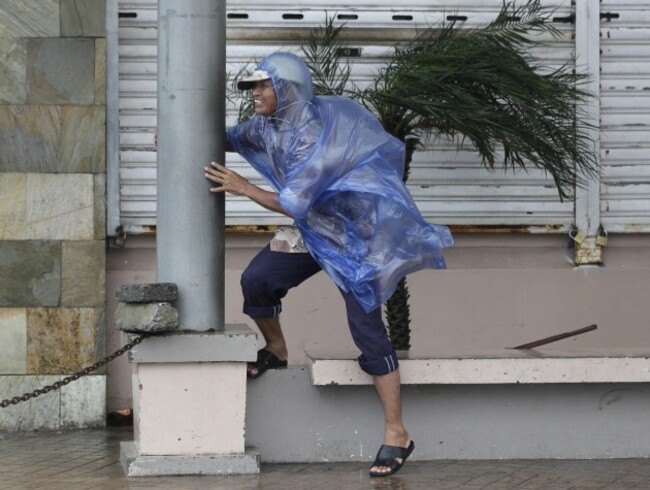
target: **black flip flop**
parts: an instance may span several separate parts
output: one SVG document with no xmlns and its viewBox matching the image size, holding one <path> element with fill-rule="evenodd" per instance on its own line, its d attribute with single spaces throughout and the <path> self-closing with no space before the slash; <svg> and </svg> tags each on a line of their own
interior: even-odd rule
<svg viewBox="0 0 650 490">
<path fill-rule="evenodd" d="M 411 439 L 409 446 L 405 448 L 397 446 L 383 445 L 380 448 L 372 467 L 379 466 L 389 467 L 391 471 L 385 472 L 376 472 L 370 471 L 369 474 L 373 477 L 384 477 L 394 475 L 403 465 L 414 450 L 414 443 Z M 397 461 L 397 458 L 401 458 L 401 462 Z"/>
<path fill-rule="evenodd" d="M 259 349 L 256 362 L 252 363 L 248 365 L 257 369 L 257 374 L 253 374 L 247 373 L 248 378 L 255 379 L 259 377 L 269 369 L 286 368 L 288 364 L 286 360 L 279 360 L 276 355 L 266 349 Z"/>
</svg>

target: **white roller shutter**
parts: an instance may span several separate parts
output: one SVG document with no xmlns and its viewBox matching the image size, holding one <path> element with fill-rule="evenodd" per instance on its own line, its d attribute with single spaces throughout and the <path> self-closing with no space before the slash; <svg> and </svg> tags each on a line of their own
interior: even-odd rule
<svg viewBox="0 0 650 490">
<path fill-rule="evenodd" d="M 466 27 L 484 25 L 492 20 L 502 5 L 502 0 L 464 0 L 442 1 L 423 0 L 395 1 L 322 1 L 280 2 L 232 0 L 228 2 L 227 69 L 231 75 L 236 74 L 241 66 L 279 49 L 299 51 L 299 46 L 293 36 L 295 32 L 323 25 L 327 14 L 342 16 L 349 30 L 348 46 L 360 49 L 360 56 L 352 58 L 353 79 L 360 87 L 369 82 L 381 64 L 392 52 L 392 46 L 399 40 L 412 36 L 416 27 L 436 25 L 453 15 Z M 409 186 L 424 216 L 432 222 L 473 226 L 498 225 L 531 227 L 535 231 L 568 229 L 573 222 L 573 205 L 572 201 L 561 203 L 552 180 L 538 171 L 518 172 L 498 170 L 490 172 L 481 167 L 476 153 L 467 145 L 459 150 L 459 143 L 432 140 L 426 151 L 415 152 Z M 120 220 L 127 232 L 146 231 L 155 225 L 156 187 L 156 156 L 151 137 L 156 124 L 156 40 L 157 2 L 149 0 L 119 0 L 120 144 Z M 276 224 L 287 220 L 263 209 L 246 199 L 228 195 L 226 206 L 226 223 L 232 225 L 253 225 Z M 543 63 L 556 67 L 574 63 L 573 23 L 557 23 L 563 34 L 562 39 L 534 50 Z M 237 155 L 229 154 L 227 164 L 259 184 L 258 175 Z M 570 0 L 542 2 L 549 5 L 562 4 L 555 16 L 567 18 L 574 12 Z M 228 125 L 236 123 L 236 107 L 231 105 L 227 115 Z"/>
<path fill-rule="evenodd" d="M 606 230 L 617 232 L 650 232 L 650 0 L 610 0 L 601 2 L 601 221 Z"/>
<path fill-rule="evenodd" d="M 156 194 L 156 172 L 157 162 L 156 153 L 153 143 L 153 133 L 156 126 L 157 88 L 157 1 L 145 0 L 119 1 L 118 22 L 119 52 L 119 118 L 120 134 L 119 191 L 120 221 L 125 231 L 132 232 L 144 231 L 155 226 Z"/>
</svg>

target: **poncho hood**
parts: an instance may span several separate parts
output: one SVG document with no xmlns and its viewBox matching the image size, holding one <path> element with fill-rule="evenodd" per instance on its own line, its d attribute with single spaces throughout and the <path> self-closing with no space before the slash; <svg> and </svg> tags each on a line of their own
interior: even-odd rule
<svg viewBox="0 0 650 490">
<path fill-rule="evenodd" d="M 254 167 L 278 193 L 279 203 L 295 220 L 309 252 L 343 291 L 352 291 L 366 312 L 377 308 L 391 296 L 399 280 L 407 274 L 425 268 L 445 268 L 442 249 L 454 243 L 447 227 L 429 224 L 423 219 L 402 180 L 404 161 L 404 144 L 385 131 L 375 116 L 366 109 L 350 99 L 333 96 L 313 96 L 311 75 L 303 59 L 289 53 L 275 53 L 262 60 L 256 69 L 268 71 L 279 103 L 276 112 L 268 117 L 258 116 L 227 131 L 227 142 Z"/>
<path fill-rule="evenodd" d="M 277 111 L 270 117 L 274 119 L 288 118 L 300 112 L 304 103 L 310 103 L 314 97 L 313 92 L 311 75 L 304 61 L 297 56 L 290 53 L 279 52 L 270 55 L 263 59 L 256 69 L 266 71 L 270 76 L 278 102 Z"/>
</svg>

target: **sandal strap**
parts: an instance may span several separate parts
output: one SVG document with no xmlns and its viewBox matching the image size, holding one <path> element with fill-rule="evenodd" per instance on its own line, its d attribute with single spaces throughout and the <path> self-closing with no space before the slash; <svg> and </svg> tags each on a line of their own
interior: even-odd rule
<svg viewBox="0 0 650 490">
<path fill-rule="evenodd" d="M 386 466 L 392 468 L 397 465 L 402 464 L 396 458 L 401 458 L 403 463 L 406 453 L 408 452 L 408 448 L 404 448 L 396 446 L 386 445 L 382 445 L 378 452 L 373 466 Z"/>
<path fill-rule="evenodd" d="M 287 367 L 287 361 L 282 361 L 273 353 L 266 349 L 260 349 L 257 356 L 257 360 L 254 362 L 248 363 L 257 369 L 260 373 L 265 371 L 271 368 L 278 367 Z"/>
<path fill-rule="evenodd" d="M 379 466 L 387 467 L 391 470 L 387 472 L 370 471 L 370 476 L 389 476 L 395 474 L 403 465 L 414 449 L 414 442 L 411 440 L 408 447 L 403 447 L 387 445 L 382 445 L 378 452 L 372 467 Z M 402 461 L 397 461 L 399 457 Z"/>
<path fill-rule="evenodd" d="M 266 349 L 260 349 L 257 354 L 257 358 L 256 363 L 265 363 L 273 360 L 276 356 L 271 352 Z"/>
</svg>

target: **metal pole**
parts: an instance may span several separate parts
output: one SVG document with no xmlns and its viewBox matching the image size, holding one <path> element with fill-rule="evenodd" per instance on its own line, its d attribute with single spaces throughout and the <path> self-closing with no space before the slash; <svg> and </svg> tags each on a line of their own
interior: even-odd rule
<svg viewBox="0 0 650 490">
<path fill-rule="evenodd" d="M 221 0 L 160 0 L 158 22 L 158 161 L 157 230 L 157 281 L 177 283 L 179 291 L 178 308 L 181 330 L 224 330 L 224 197 L 209 193 L 210 184 L 203 176 L 203 167 L 211 161 L 224 162 L 225 66 L 225 2 Z"/>
<path fill-rule="evenodd" d="M 106 5 L 106 118 L 106 232 L 107 237 L 115 236 L 120 225 L 119 206 L 119 100 L 119 86 L 118 21 L 118 0 L 107 0 Z"/>
<path fill-rule="evenodd" d="M 580 73 L 586 73 L 588 77 L 587 81 L 580 88 L 594 95 L 579 110 L 583 111 L 585 121 L 591 124 L 590 135 L 594 143 L 593 151 L 597 158 L 598 165 L 600 165 L 600 49 L 600 3 L 592 1 L 575 2 L 576 16 L 575 38 L 576 48 L 576 70 Z M 576 247 L 576 265 L 600 264 L 601 260 L 599 247 L 596 240 L 600 225 L 600 181 L 599 176 L 587 176 L 585 185 L 576 189 L 575 206 L 575 218 L 577 230 L 586 234 L 586 239 Z"/>
</svg>

